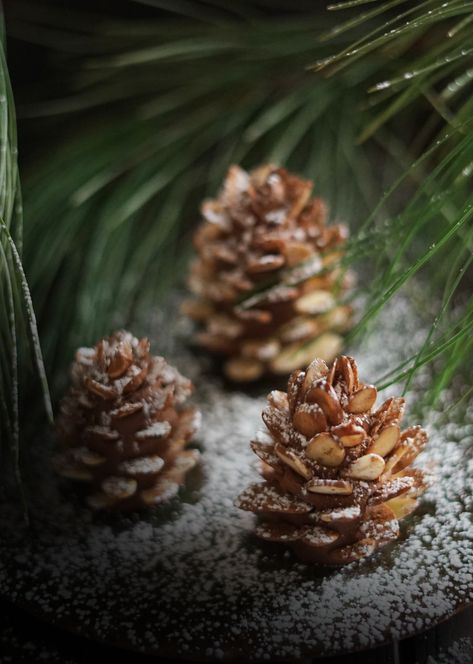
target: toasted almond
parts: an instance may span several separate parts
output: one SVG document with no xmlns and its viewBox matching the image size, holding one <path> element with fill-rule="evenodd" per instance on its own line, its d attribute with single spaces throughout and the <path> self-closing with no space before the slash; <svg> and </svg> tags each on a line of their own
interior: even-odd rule
<svg viewBox="0 0 473 664">
<path fill-rule="evenodd" d="M 290 499 L 285 492 L 272 485 L 270 485 L 265 482 L 251 484 L 236 498 L 235 505 L 241 509 L 259 514 L 263 513 L 286 514 L 306 514 L 312 511 L 313 507 L 307 503 L 293 496 Z"/>
<path fill-rule="evenodd" d="M 339 424 L 343 418 L 343 410 L 335 391 L 326 379 L 320 379 L 314 383 L 305 396 L 307 403 L 317 403 L 322 409 L 330 424 Z"/>
<path fill-rule="evenodd" d="M 315 290 L 304 295 L 297 300 L 294 305 L 297 312 L 301 314 L 308 314 L 312 315 L 324 313 L 331 309 L 335 304 L 334 296 L 329 291 L 321 290 Z"/>
<path fill-rule="evenodd" d="M 385 424 L 394 423 L 398 423 L 402 418 L 405 407 L 405 399 L 401 397 L 392 397 L 384 401 L 379 408 L 375 411 L 374 416 L 375 423 L 372 429 L 373 434 L 378 432 Z"/>
<path fill-rule="evenodd" d="M 313 318 L 300 316 L 292 319 L 281 327 L 278 334 L 282 342 L 286 344 L 303 340 L 310 339 L 317 335 L 321 331 L 318 321 Z"/>
<path fill-rule="evenodd" d="M 317 514 L 317 519 L 328 524 L 342 526 L 346 524 L 352 524 L 355 522 L 360 520 L 361 516 L 361 507 L 356 504 L 346 507 L 336 508 L 322 511 Z"/>
<path fill-rule="evenodd" d="M 301 538 L 308 527 L 302 527 L 298 525 L 282 522 L 273 522 L 269 521 L 260 524 L 256 527 L 255 532 L 256 536 L 267 541 L 278 542 L 285 542 L 296 541 Z"/>
<path fill-rule="evenodd" d="M 344 447 L 350 447 L 358 445 L 365 439 L 367 435 L 365 429 L 359 425 L 358 425 L 353 422 L 347 422 L 338 425 L 332 429 L 332 434 L 339 438 Z"/>
<path fill-rule="evenodd" d="M 236 382 L 247 382 L 259 379 L 264 374 L 264 364 L 260 361 L 253 358 L 236 357 L 227 361 L 224 366 L 225 374 L 232 380 Z"/>
<path fill-rule="evenodd" d="M 137 483 L 135 479 L 116 476 L 110 476 L 103 481 L 101 487 L 106 496 L 119 500 L 122 500 L 131 497 L 137 491 Z"/>
<path fill-rule="evenodd" d="M 142 501 L 147 505 L 156 505 L 167 501 L 174 497 L 178 492 L 179 488 L 179 484 L 172 480 L 166 477 L 159 477 L 152 488 L 142 491 L 141 496 Z"/>
<path fill-rule="evenodd" d="M 404 518 L 410 514 L 416 509 L 418 505 L 418 500 L 414 497 L 406 494 L 404 495 L 398 496 L 386 502 L 385 504 L 390 507 L 397 519 L 401 519 Z"/>
<path fill-rule="evenodd" d="M 195 336 L 195 340 L 196 344 L 214 353 L 221 354 L 226 354 L 235 352 L 236 348 L 236 341 L 218 335 L 212 334 L 207 331 L 200 331 Z"/>
<path fill-rule="evenodd" d="M 107 369 L 107 372 L 111 379 L 115 379 L 123 375 L 131 365 L 133 360 L 133 351 L 131 343 L 126 339 L 118 344 L 113 356 L 111 359 Z"/>
<path fill-rule="evenodd" d="M 310 439 L 316 434 L 326 430 L 327 428 L 327 420 L 321 408 L 316 404 L 303 403 L 295 410 L 293 417 L 293 422 L 295 429 Z"/>
<path fill-rule="evenodd" d="M 252 308 L 250 309 L 246 309 L 239 307 L 235 307 L 234 312 L 237 318 L 245 322 L 251 323 L 255 323 L 263 325 L 266 325 L 272 322 L 273 314 L 268 310 Z"/>
<path fill-rule="evenodd" d="M 365 385 L 354 393 L 349 401 L 347 410 L 351 413 L 362 413 L 370 411 L 376 400 L 377 394 L 376 386 L 371 385 Z"/>
<path fill-rule="evenodd" d="M 268 361 L 275 357 L 280 350 L 280 344 L 278 340 L 274 339 L 267 339 L 263 340 L 252 340 L 242 343 L 241 349 L 241 353 L 244 357 L 253 358 L 263 361 Z"/>
<path fill-rule="evenodd" d="M 339 539 L 340 535 L 336 532 L 327 528 L 316 525 L 306 529 L 301 540 L 304 544 L 317 548 L 331 546 Z"/>
<path fill-rule="evenodd" d="M 80 448 L 75 448 L 73 451 L 74 456 L 78 461 L 86 466 L 92 467 L 102 465 L 107 459 L 86 447 L 82 447 Z"/>
<path fill-rule="evenodd" d="M 291 373 L 288 381 L 287 392 L 288 401 L 291 414 L 294 413 L 296 407 L 299 400 L 299 395 L 301 391 L 304 380 L 305 374 L 303 371 L 297 369 Z"/>
<path fill-rule="evenodd" d="M 424 448 L 428 439 L 426 431 L 419 426 L 415 426 L 407 430 L 401 434 L 401 442 L 388 458 L 386 464 L 386 472 L 396 474 L 411 464 L 418 455 Z"/>
<path fill-rule="evenodd" d="M 268 272 L 279 269 L 285 264 L 285 257 L 279 254 L 267 254 L 262 256 L 249 258 L 246 268 L 249 274 L 258 274 Z"/>
<path fill-rule="evenodd" d="M 331 330 L 344 331 L 349 328 L 353 312 L 351 307 L 348 305 L 338 305 L 321 315 L 319 315 L 317 319 L 323 330 Z"/>
<path fill-rule="evenodd" d="M 309 258 L 313 252 L 312 246 L 308 243 L 292 241 L 284 243 L 283 248 L 283 252 L 286 259 L 286 263 L 289 268 L 295 266 Z"/>
<path fill-rule="evenodd" d="M 268 395 L 267 399 L 269 404 L 275 408 L 279 410 L 288 410 L 289 406 L 287 394 L 285 392 L 278 390 L 272 390 Z"/>
<path fill-rule="evenodd" d="M 145 457 L 139 457 L 121 462 L 118 466 L 118 470 L 128 476 L 135 477 L 141 475 L 153 475 L 159 472 L 163 468 L 165 461 L 157 455 L 152 455 Z"/>
<path fill-rule="evenodd" d="M 384 428 L 375 439 L 373 443 L 368 450 L 369 452 L 378 454 L 383 457 L 389 454 L 396 446 L 400 438 L 400 426 L 393 424 Z"/>
<path fill-rule="evenodd" d="M 222 314 L 214 314 L 207 320 L 207 329 L 210 334 L 215 336 L 233 340 L 239 337 L 243 330 L 243 325 L 241 322 L 230 316 Z"/>
<path fill-rule="evenodd" d="M 309 481 L 306 485 L 306 489 L 312 493 L 336 495 L 350 495 L 353 491 L 353 486 L 349 481 L 343 480 L 321 479 L 316 478 Z"/>
<path fill-rule="evenodd" d="M 385 467 L 385 460 L 378 454 L 369 453 L 353 461 L 347 469 L 346 475 L 355 479 L 364 480 L 375 480 L 382 474 Z"/>
<path fill-rule="evenodd" d="M 143 402 L 126 402 L 118 408 L 110 411 L 110 415 L 112 420 L 124 418 L 136 413 L 143 409 Z"/>
<path fill-rule="evenodd" d="M 325 466 L 332 467 L 339 466 L 343 461 L 345 457 L 345 450 L 329 433 L 323 432 L 325 433 L 320 433 L 313 437 L 306 448 L 306 455 L 310 458 Z"/>
<path fill-rule="evenodd" d="M 342 337 L 338 334 L 326 332 L 310 342 L 304 341 L 291 344 L 285 348 L 271 361 L 270 366 L 272 371 L 277 374 L 286 374 L 296 369 L 306 366 L 315 357 L 319 357 L 327 362 L 331 361 L 340 349 L 342 345 Z"/>
<path fill-rule="evenodd" d="M 269 404 L 262 410 L 262 418 L 268 429 L 276 440 L 286 445 L 290 442 L 289 432 L 291 427 L 289 413 L 283 410 L 280 410 Z"/>
<path fill-rule="evenodd" d="M 105 385 L 91 378 L 85 378 L 85 387 L 91 392 L 105 400 L 109 400 L 113 399 L 117 397 L 117 391 L 114 387 L 109 385 Z"/>
<path fill-rule="evenodd" d="M 275 444 L 274 451 L 281 461 L 282 461 L 305 479 L 307 480 L 311 478 L 313 474 L 311 470 L 294 451 L 286 448 L 279 444 Z"/>
<path fill-rule="evenodd" d="M 355 387 L 355 378 L 352 366 L 351 359 L 347 356 L 339 356 L 335 362 L 335 373 L 340 376 L 345 384 L 347 392 L 350 394 L 352 393 Z"/>
<path fill-rule="evenodd" d="M 214 309 L 212 304 L 206 300 L 202 299 L 188 299 L 183 302 L 181 306 L 181 313 L 198 322 L 202 322 L 212 315 Z"/>
<path fill-rule="evenodd" d="M 326 376 L 328 372 L 328 368 L 326 363 L 323 359 L 315 358 L 309 365 L 306 370 L 305 377 L 303 382 L 302 391 L 304 394 L 307 392 L 314 382 Z"/>
</svg>

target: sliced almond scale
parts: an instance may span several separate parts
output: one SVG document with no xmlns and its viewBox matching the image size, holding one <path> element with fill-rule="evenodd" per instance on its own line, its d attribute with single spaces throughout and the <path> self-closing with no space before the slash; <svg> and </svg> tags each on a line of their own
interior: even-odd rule
<svg viewBox="0 0 473 664">
<path fill-rule="evenodd" d="M 286 374 L 296 369 L 306 366 L 314 357 L 318 357 L 327 362 L 331 362 L 341 348 L 343 341 L 341 336 L 337 334 L 326 332 L 310 342 L 304 341 L 291 344 L 282 350 L 270 363 L 270 367 L 273 372 L 277 374 Z"/>
<path fill-rule="evenodd" d="M 240 357 L 236 357 L 227 361 L 224 366 L 225 374 L 232 380 L 236 382 L 247 382 L 257 380 L 263 375 L 265 367 L 263 363 L 259 360 L 254 358 Z"/>
<path fill-rule="evenodd" d="M 400 427 L 394 423 L 393 425 L 389 425 L 383 429 L 375 439 L 368 451 L 372 453 L 378 454 L 383 457 L 387 456 L 396 446 L 400 438 Z"/>
<path fill-rule="evenodd" d="M 354 393 L 349 401 L 347 409 L 350 413 L 364 413 L 370 411 L 376 400 L 377 396 L 377 391 L 375 386 L 371 385 L 364 385 L 363 387 Z"/>
<path fill-rule="evenodd" d="M 369 453 L 353 461 L 348 467 L 346 471 L 347 476 L 355 479 L 364 480 L 375 480 L 383 473 L 385 466 L 385 460 L 378 454 Z"/>
<path fill-rule="evenodd" d="M 308 457 L 327 467 L 337 467 L 342 463 L 345 457 L 345 449 L 328 433 L 324 432 L 314 436 L 307 446 L 305 452 Z"/>
<path fill-rule="evenodd" d="M 305 479 L 307 480 L 311 478 L 313 474 L 309 466 L 305 464 L 295 452 L 277 444 L 274 449 L 275 453 L 279 458 L 282 461 Z"/>
<path fill-rule="evenodd" d="M 316 478 L 309 481 L 305 486 L 308 491 L 312 493 L 335 495 L 350 495 L 353 491 L 353 486 L 349 481 L 343 480 L 321 479 Z"/>
</svg>

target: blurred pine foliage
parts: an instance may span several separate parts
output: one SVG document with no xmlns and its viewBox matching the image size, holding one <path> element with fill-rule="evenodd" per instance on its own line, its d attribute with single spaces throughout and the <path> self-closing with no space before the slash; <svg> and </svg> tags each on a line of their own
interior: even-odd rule
<svg viewBox="0 0 473 664">
<path fill-rule="evenodd" d="M 314 2 L 198 0 L 148 0 L 147 17 L 113 18 L 108 11 L 100 15 L 81 10 L 62 9 L 43 2 L 14 2 L 9 9 L 8 34 L 16 40 L 37 44 L 46 52 L 52 79 L 30 87 L 22 97 L 23 127 L 41 127 L 40 154 L 24 173 L 25 210 L 24 263 L 31 287 L 49 374 L 55 386 L 59 388 L 75 346 L 92 342 L 118 325 L 136 323 L 143 311 L 157 306 L 172 282 L 185 273 L 191 228 L 198 218 L 198 201 L 216 191 L 229 164 L 236 161 L 248 167 L 271 159 L 315 180 L 317 190 L 331 202 L 332 216 L 346 219 L 353 229 L 348 261 L 358 266 L 368 303 L 354 334 L 363 335 L 389 299 L 415 277 L 424 289 L 414 303 L 433 323 L 417 354 L 398 367 L 388 367 L 379 384 L 401 379 L 408 385 L 421 365 L 434 367 L 426 399 L 431 400 L 463 369 L 471 370 L 473 299 L 471 295 L 473 131 L 471 84 L 473 80 L 473 3 L 462 0 L 384 1 L 356 0 L 314 10 Z M 4 321 L 3 375 L 7 376 L 13 341 Z M 13 414 L 10 402 L 3 407 Z"/>
</svg>

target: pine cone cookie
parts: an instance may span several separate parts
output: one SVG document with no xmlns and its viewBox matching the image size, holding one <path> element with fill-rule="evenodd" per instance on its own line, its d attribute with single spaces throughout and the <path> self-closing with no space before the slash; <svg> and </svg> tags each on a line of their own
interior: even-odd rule
<svg viewBox="0 0 473 664">
<path fill-rule="evenodd" d="M 339 266 L 348 230 L 342 225 L 326 226 L 326 206 L 320 198 L 310 198 L 313 184 L 272 165 L 265 165 L 249 173 L 236 166 L 230 168 L 219 198 L 204 202 L 202 209 L 204 220 L 195 236 L 196 257 L 191 268 L 190 287 L 197 298 L 185 303 L 184 312 L 200 324 L 201 328 L 196 338 L 198 344 L 210 351 L 228 357 L 223 369 L 229 378 L 236 381 L 256 380 L 266 373 L 287 374 L 296 368 L 306 366 L 315 355 L 330 361 L 339 352 L 342 340 L 340 334 L 350 325 L 351 309 L 340 301 L 349 282 Z"/>
<path fill-rule="evenodd" d="M 261 472 L 266 482 L 251 485 L 237 498 L 237 507 L 256 513 L 262 519 L 255 532 L 260 538 L 271 541 L 289 543 L 301 560 L 331 565 L 347 563 L 371 554 L 380 547 L 397 538 L 399 534 L 399 520 L 413 511 L 425 486 L 423 474 L 410 466 L 427 442 L 427 434 L 420 426 L 414 426 L 401 433 L 399 424 L 404 410 L 404 398 L 389 398 L 379 408 L 374 409 L 377 394 L 376 387 L 359 382 L 356 362 L 351 357 L 339 356 L 329 369 L 323 360 L 315 359 L 305 371 L 296 370 L 290 376 L 287 392 L 272 391 L 262 416 L 268 431 L 259 433 L 250 445 L 261 461 Z"/>
<path fill-rule="evenodd" d="M 189 470 L 194 467 L 198 459 L 198 450 L 185 448 L 198 428 L 199 414 L 194 407 L 184 405 L 192 392 L 192 384 L 161 357 L 151 355 L 149 341 L 145 338 L 139 340 L 126 331 L 119 331 L 97 343 L 94 348 L 82 348 L 78 350 L 71 371 L 72 385 L 62 402 L 58 419 L 58 430 L 62 443 L 68 448 L 55 458 L 55 468 L 63 476 L 88 483 L 94 488 L 87 499 L 92 508 L 136 509 L 162 502 L 174 496 Z"/>
</svg>

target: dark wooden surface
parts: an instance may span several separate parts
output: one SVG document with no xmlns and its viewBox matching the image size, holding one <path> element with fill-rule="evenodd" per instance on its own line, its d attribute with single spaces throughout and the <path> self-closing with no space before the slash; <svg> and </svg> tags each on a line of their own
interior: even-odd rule
<svg viewBox="0 0 473 664">
<path fill-rule="evenodd" d="M 169 664 L 172 660 L 166 660 L 113 649 L 64 632 L 33 617 L 4 600 L 0 598 L 0 664 L 43 663 L 51 664 L 89 664 L 95 661 L 113 661 L 114 664 L 148 662 L 159 662 Z M 327 659 L 316 660 L 318 664 L 471 664 L 473 660 L 473 607 L 424 634 L 398 643 L 394 643 L 371 651 Z"/>
</svg>

